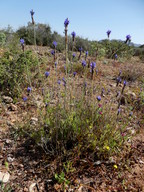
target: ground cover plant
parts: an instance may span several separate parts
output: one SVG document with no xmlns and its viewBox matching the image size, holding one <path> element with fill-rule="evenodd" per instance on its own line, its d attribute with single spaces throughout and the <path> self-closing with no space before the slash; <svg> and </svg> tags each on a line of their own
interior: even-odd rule
<svg viewBox="0 0 144 192">
<path fill-rule="evenodd" d="M 15 171 L 14 167 L 19 167 L 25 175 L 28 175 L 33 182 L 30 187 L 38 191 L 129 191 L 144 190 L 143 185 L 131 184 L 124 175 L 125 171 L 130 172 L 130 167 L 135 158 L 132 154 L 134 147 L 132 136 L 139 132 L 143 124 L 144 90 L 144 63 L 134 64 L 140 62 L 137 58 L 132 58 L 130 64 L 125 62 L 126 59 L 130 59 L 133 55 L 133 47 L 129 46 L 132 37 L 128 34 L 123 42 L 110 41 L 111 30 L 106 31 L 107 39 L 101 43 L 93 42 L 91 44 L 78 38 L 75 31 L 71 32 L 71 38 L 68 34 L 68 29 L 70 22 L 68 18 L 65 19 L 64 26 L 65 35 L 60 42 L 55 39 L 45 39 L 47 33 L 51 34 L 50 27 L 36 24 L 34 18 L 34 10 L 30 12 L 32 21 L 29 25 L 30 37 L 23 27 L 20 29 L 9 45 L 6 44 L 5 33 L 1 33 L 0 74 L 1 106 L 1 116 L 7 116 L 6 111 L 16 111 L 14 123 L 7 122 L 10 129 L 9 136 L 13 143 L 6 141 L 5 147 L 9 150 L 12 150 L 7 147 L 14 145 L 17 151 L 10 151 L 12 156 L 20 161 L 20 165 L 12 164 L 13 160 L 5 159 L 3 163 L 10 174 L 15 176 Z M 14 191 L 26 189 L 28 188 L 21 183 L 15 183 L 13 178 L 11 185 L 8 185 L 1 182 L 1 191 Z M 49 45 L 49 48 L 45 46 L 44 52 L 42 47 L 36 45 Z M 105 175 L 104 182 L 101 182 L 102 175 Z M 141 144 L 138 155 L 143 150 Z M 97 178 L 100 177 L 99 182 L 95 182 Z M 28 46 L 25 44 L 33 44 L 33 46 Z M 101 183 L 105 183 L 104 187 Z"/>
</svg>

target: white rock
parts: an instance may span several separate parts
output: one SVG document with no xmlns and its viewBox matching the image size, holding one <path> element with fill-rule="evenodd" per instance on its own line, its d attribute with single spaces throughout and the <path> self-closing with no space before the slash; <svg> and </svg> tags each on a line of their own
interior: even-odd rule
<svg viewBox="0 0 144 192">
<path fill-rule="evenodd" d="M 9 104 L 13 102 L 13 99 L 11 97 L 7 96 L 3 96 L 2 98 L 5 103 Z"/>
<path fill-rule="evenodd" d="M 30 121 L 31 126 L 32 125 L 36 125 L 38 122 L 38 118 L 32 117 Z"/>
<path fill-rule="evenodd" d="M 34 192 L 34 189 L 33 189 L 36 185 L 36 183 L 32 183 L 29 188 L 29 192 Z"/>
<path fill-rule="evenodd" d="M 0 182 L 7 183 L 9 181 L 10 175 L 7 171 L 6 173 L 0 172 Z"/>
</svg>

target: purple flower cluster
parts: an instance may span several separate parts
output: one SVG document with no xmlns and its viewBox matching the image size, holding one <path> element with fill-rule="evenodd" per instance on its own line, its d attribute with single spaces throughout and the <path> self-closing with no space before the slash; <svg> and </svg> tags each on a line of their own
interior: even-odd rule
<svg viewBox="0 0 144 192">
<path fill-rule="evenodd" d="M 109 30 L 106 32 L 109 39 L 110 33 L 111 35 L 111 30 Z"/>
<path fill-rule="evenodd" d="M 74 53 L 72 55 L 74 59 L 76 56 L 76 54 Z"/>
<path fill-rule="evenodd" d="M 57 46 L 57 42 L 55 41 L 53 41 L 53 44 L 56 49 Z"/>
<path fill-rule="evenodd" d="M 74 31 L 71 33 L 73 40 L 74 42 L 76 35 L 76 33 Z"/>
<path fill-rule="evenodd" d="M 46 79 L 50 74 L 50 72 L 46 71 L 45 74 Z"/>
<path fill-rule="evenodd" d="M 101 101 L 101 96 L 97 96 L 97 100 L 100 101 Z"/>
<path fill-rule="evenodd" d="M 125 43 L 130 42 L 131 41 L 131 37 L 132 36 L 128 35 L 127 34 Z"/>
<path fill-rule="evenodd" d="M 32 88 L 30 87 L 29 88 L 28 86 L 27 91 L 29 94 L 32 90 Z"/>
<path fill-rule="evenodd" d="M 20 41 L 21 45 L 24 45 L 24 41 L 25 43 L 24 39 L 21 38 Z"/>
<path fill-rule="evenodd" d="M 55 51 L 53 49 L 51 52 L 52 55 L 55 55 Z"/>
<path fill-rule="evenodd" d="M 33 16 L 35 12 L 34 13 L 33 8 L 30 12 L 31 16 Z"/>
<path fill-rule="evenodd" d="M 65 19 L 64 23 L 65 29 L 69 24 L 69 20 L 67 19 L 69 18 Z"/>
<path fill-rule="evenodd" d="M 82 62 L 82 66 L 85 67 L 86 67 L 86 61 L 84 59 Z"/>
<path fill-rule="evenodd" d="M 94 62 L 93 61 L 90 65 L 90 66 L 93 71 L 96 66 L 96 63 Z"/>
</svg>

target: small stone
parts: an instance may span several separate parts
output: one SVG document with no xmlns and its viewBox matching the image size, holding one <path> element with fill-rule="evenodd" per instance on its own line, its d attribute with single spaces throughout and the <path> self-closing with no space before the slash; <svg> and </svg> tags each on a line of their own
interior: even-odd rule
<svg viewBox="0 0 144 192">
<path fill-rule="evenodd" d="M 10 163 L 14 161 L 14 158 L 13 158 L 9 156 L 8 155 L 7 160 L 9 163 Z"/>
<path fill-rule="evenodd" d="M 9 139 L 6 139 L 5 143 L 6 141 L 6 144 L 11 144 L 13 142 Z"/>
<path fill-rule="evenodd" d="M 102 162 L 98 160 L 99 161 L 94 162 L 94 165 L 100 165 Z"/>
<path fill-rule="evenodd" d="M 34 189 L 33 189 L 36 185 L 36 183 L 32 183 L 29 188 L 29 192 L 34 192 Z"/>
<path fill-rule="evenodd" d="M 28 192 L 29 191 L 25 186 L 24 191 L 24 192 Z"/>
<path fill-rule="evenodd" d="M 38 118 L 32 117 L 30 120 L 30 124 L 32 125 L 36 125 L 38 122 Z"/>
<path fill-rule="evenodd" d="M 9 181 L 10 175 L 7 171 L 6 173 L 0 172 L 0 182 L 7 183 Z"/>
<path fill-rule="evenodd" d="M 8 108 L 10 111 L 17 111 L 17 106 L 12 103 L 11 103 Z"/>
<path fill-rule="evenodd" d="M 2 99 L 5 103 L 9 104 L 13 102 L 13 99 L 11 97 L 7 96 L 3 96 Z"/>
</svg>

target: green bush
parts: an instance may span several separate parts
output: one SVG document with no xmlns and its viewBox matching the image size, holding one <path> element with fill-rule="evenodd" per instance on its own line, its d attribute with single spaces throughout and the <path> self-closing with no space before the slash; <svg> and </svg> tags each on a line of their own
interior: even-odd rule
<svg viewBox="0 0 144 192">
<path fill-rule="evenodd" d="M 0 46 L 4 45 L 6 41 L 6 37 L 5 33 L 1 32 L 0 33 Z"/>
<path fill-rule="evenodd" d="M 16 53 L 11 51 L 6 51 L 3 55 L 0 61 L 0 90 L 5 94 L 13 96 L 16 96 L 20 93 L 21 87 L 24 83 L 27 84 L 26 72 L 27 68 L 27 66 L 30 70 L 33 66 L 37 65 L 37 58 L 35 57 L 34 56 L 31 51 L 26 51 L 25 53 L 21 52 L 22 51 Z"/>
</svg>

